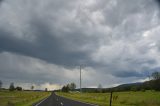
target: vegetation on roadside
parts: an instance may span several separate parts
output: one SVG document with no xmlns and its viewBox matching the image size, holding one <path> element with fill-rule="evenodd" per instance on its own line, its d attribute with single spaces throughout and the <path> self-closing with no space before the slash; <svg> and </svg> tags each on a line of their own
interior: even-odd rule
<svg viewBox="0 0 160 106">
<path fill-rule="evenodd" d="M 61 91 L 63 92 L 67 92 L 75 90 L 76 86 L 76 84 L 75 83 L 71 83 L 69 84 L 68 84 L 64 86 L 63 86 Z"/>
<path fill-rule="evenodd" d="M 43 99 L 44 98 L 48 97 L 50 94 L 50 92 L 34 91 L 13 91 L 11 92 L 7 90 L 1 90 L 0 93 L 0 106 L 32 106 L 32 104 L 37 102 Z"/>
<path fill-rule="evenodd" d="M 105 106 L 109 105 L 110 101 L 110 92 L 113 92 L 112 102 L 112 106 L 160 106 L 160 72 L 153 72 L 150 76 L 150 80 L 142 83 L 138 83 L 124 84 L 116 87 L 110 88 L 102 88 L 102 85 L 99 85 L 98 88 L 82 88 L 83 93 L 78 92 L 76 92 L 81 90 L 77 89 L 70 89 L 69 84 L 65 86 L 60 90 L 57 90 L 57 94 L 61 96 L 75 100 L 76 100 L 89 103 L 96 104 L 100 106 Z"/>
<path fill-rule="evenodd" d="M 136 92 L 131 91 L 129 92 L 114 92 L 113 95 L 112 101 L 112 106 L 160 106 L 160 92 L 154 91 L 148 91 L 144 92 L 140 91 Z M 110 93 L 78 93 L 73 92 L 71 93 L 57 92 L 56 94 L 61 96 L 75 100 L 76 100 L 89 103 L 96 104 L 100 106 L 109 106 L 109 103 Z"/>
</svg>

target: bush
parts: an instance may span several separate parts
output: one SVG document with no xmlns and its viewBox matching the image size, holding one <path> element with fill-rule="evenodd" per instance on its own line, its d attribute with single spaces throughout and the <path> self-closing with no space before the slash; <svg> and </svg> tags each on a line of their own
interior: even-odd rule
<svg viewBox="0 0 160 106">
<path fill-rule="evenodd" d="M 69 92 L 69 87 L 67 86 L 63 86 L 62 88 L 62 92 Z"/>
<path fill-rule="evenodd" d="M 10 91 L 14 91 L 15 90 L 14 83 L 11 83 L 9 89 Z"/>
<path fill-rule="evenodd" d="M 18 91 L 22 91 L 22 87 L 17 86 L 16 89 Z"/>
</svg>

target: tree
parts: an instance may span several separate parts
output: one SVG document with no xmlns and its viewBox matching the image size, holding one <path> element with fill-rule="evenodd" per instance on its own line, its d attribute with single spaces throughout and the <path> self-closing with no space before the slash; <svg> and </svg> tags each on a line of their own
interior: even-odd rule
<svg viewBox="0 0 160 106">
<path fill-rule="evenodd" d="M 153 72 L 152 75 L 153 80 L 152 83 L 153 89 L 157 91 L 160 91 L 160 85 L 159 87 L 160 83 L 160 72 Z"/>
<path fill-rule="evenodd" d="M 157 80 L 160 79 L 160 72 L 153 72 L 152 75 L 153 80 Z"/>
<path fill-rule="evenodd" d="M 22 91 L 22 87 L 17 86 L 15 89 L 18 91 Z"/>
<path fill-rule="evenodd" d="M 15 89 L 13 81 L 10 85 L 9 89 L 10 91 L 14 91 Z"/>
<path fill-rule="evenodd" d="M 69 92 L 69 86 L 63 86 L 62 88 L 62 92 Z"/>
<path fill-rule="evenodd" d="M 32 90 L 34 90 L 34 86 L 32 84 L 31 89 Z"/>
<path fill-rule="evenodd" d="M 74 83 L 73 83 L 69 84 L 69 86 L 70 90 L 74 90 L 76 88 L 76 84 Z"/>
<path fill-rule="evenodd" d="M 75 83 L 72 83 L 68 84 L 62 87 L 62 92 L 68 92 L 70 90 L 74 90 L 76 88 L 76 84 Z"/>
<path fill-rule="evenodd" d="M 48 90 L 46 87 L 45 89 L 46 93 Z"/>
<path fill-rule="evenodd" d="M 1 80 L 0 81 L 0 90 L 2 88 L 2 84 L 3 84 Z"/>
</svg>

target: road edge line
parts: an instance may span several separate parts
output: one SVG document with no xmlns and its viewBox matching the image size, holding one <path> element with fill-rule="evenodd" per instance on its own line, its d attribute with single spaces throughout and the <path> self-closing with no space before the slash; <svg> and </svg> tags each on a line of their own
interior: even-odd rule
<svg viewBox="0 0 160 106">
<path fill-rule="evenodd" d="M 43 99 L 35 105 L 33 106 L 38 106 L 39 105 L 50 97 L 51 95 Z"/>
<path fill-rule="evenodd" d="M 69 98 L 63 97 L 65 96 L 60 96 L 55 93 L 55 95 L 66 99 L 70 99 L 70 100 L 82 103 L 94 106 L 100 106 L 96 104 L 93 104 L 89 103 L 76 100 L 74 100 Z"/>
</svg>

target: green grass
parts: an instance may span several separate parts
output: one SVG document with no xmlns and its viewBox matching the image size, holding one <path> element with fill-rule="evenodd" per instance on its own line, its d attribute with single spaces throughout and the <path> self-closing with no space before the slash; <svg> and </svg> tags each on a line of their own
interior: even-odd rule
<svg viewBox="0 0 160 106">
<path fill-rule="evenodd" d="M 160 92 L 151 91 L 147 91 L 145 92 L 115 92 L 113 93 L 113 97 L 116 96 L 118 96 L 117 100 L 113 100 L 113 105 L 111 106 L 160 106 Z M 100 106 L 109 106 L 109 103 L 110 93 L 67 93 L 57 92 L 56 94 L 61 96 L 75 100 L 76 100 L 89 103 L 96 104 Z"/>
<path fill-rule="evenodd" d="M 32 104 L 37 102 L 43 99 L 44 98 L 48 97 L 50 94 L 50 92 L 43 92 L 27 91 L 12 91 L 14 92 L 8 91 L 0 91 L 0 106 L 32 106 Z"/>
</svg>

